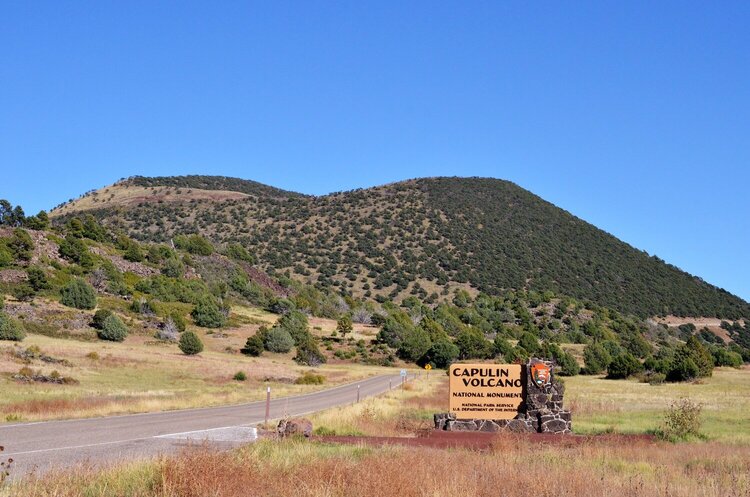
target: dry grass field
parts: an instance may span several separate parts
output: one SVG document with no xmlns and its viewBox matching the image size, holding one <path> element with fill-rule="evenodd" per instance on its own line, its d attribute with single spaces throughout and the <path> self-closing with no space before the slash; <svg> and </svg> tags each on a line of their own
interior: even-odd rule
<svg viewBox="0 0 750 497">
<path fill-rule="evenodd" d="M 216 201 L 247 198 L 249 196 L 239 192 L 231 191 L 165 187 L 148 188 L 139 186 L 120 184 L 115 184 L 82 197 L 53 210 L 50 215 L 54 217 L 76 212 L 112 206 L 131 206 L 146 202 L 172 201 L 187 202 L 194 200 L 203 200 Z"/>
<path fill-rule="evenodd" d="M 712 377 L 691 383 L 666 383 L 657 385 L 621 380 L 617 381 L 607 380 L 602 377 L 581 376 L 565 378 L 567 406 L 574 412 L 574 432 L 586 434 L 612 432 L 617 433 L 642 433 L 659 428 L 659 417 L 670 402 L 686 397 L 703 406 L 703 432 L 708 439 L 734 444 L 750 445 L 750 367 L 746 366 L 742 369 L 716 368 Z"/>
<path fill-rule="evenodd" d="M 304 393 L 374 375 L 393 373 L 392 368 L 334 362 L 315 369 L 326 378 L 324 385 L 297 385 L 293 382 L 309 368 L 297 365 L 292 359 L 294 353 L 284 354 L 265 353 L 260 357 L 247 357 L 238 352 L 247 338 L 258 327 L 250 325 L 211 334 L 199 331 L 206 348 L 199 356 L 184 356 L 175 345 L 157 341 L 148 335 L 131 334 L 123 343 L 78 341 L 31 334 L 18 346 L 5 342 L 0 347 L 0 423 L 83 417 L 231 404 L 263 399 L 266 385 L 272 386 L 275 395 L 283 396 Z M 21 383 L 12 378 L 23 366 L 49 374 L 53 371 L 77 380 L 78 384 Z M 37 359 L 27 364 L 16 355 L 34 346 L 46 355 L 63 362 L 52 364 Z M 235 381 L 232 376 L 241 371 L 247 375 L 247 381 Z"/>
<path fill-rule="evenodd" d="M 83 467 L 32 480 L 5 489 L 5 495 L 22 497 L 125 496 L 138 497 L 277 496 L 288 495 L 318 497 L 337 496 L 385 497 L 394 496 L 482 496 L 501 495 L 512 497 L 565 496 L 618 497 L 747 497 L 750 493 L 750 443 L 730 438 L 676 444 L 638 439 L 629 444 L 613 443 L 612 438 L 591 439 L 579 444 L 536 444 L 511 436 L 498 436 L 489 451 L 344 445 L 296 440 L 262 441 L 231 452 L 218 452 L 199 447 L 187 450 L 178 456 L 131 464 L 103 471 Z M 313 416 L 318 431 L 383 435 L 404 435 L 420 426 L 418 420 L 446 406 L 445 376 L 433 373 L 428 381 L 424 376 L 403 390 L 397 389 L 379 398 Z M 685 392 L 665 386 L 668 395 L 653 395 L 653 391 L 628 391 L 629 402 L 620 412 L 620 431 L 636 431 L 641 417 L 629 415 L 652 407 L 652 425 L 657 425 L 668 398 Z M 577 410 L 595 395 L 614 395 L 630 383 L 621 380 L 600 386 L 598 378 L 568 379 L 568 395 L 577 396 Z M 738 395 L 747 395 L 750 388 L 750 370 L 734 372 L 721 370 L 706 382 L 707 392 L 688 391 L 691 397 L 711 401 L 710 391 L 739 387 Z M 706 404 L 704 423 L 708 427 L 721 406 L 728 418 L 741 418 L 746 411 L 743 406 Z M 585 426 L 590 415 L 581 411 L 575 421 Z M 579 388 L 593 389 L 585 395 L 575 391 Z M 704 385 L 688 385 L 687 389 Z"/>
</svg>

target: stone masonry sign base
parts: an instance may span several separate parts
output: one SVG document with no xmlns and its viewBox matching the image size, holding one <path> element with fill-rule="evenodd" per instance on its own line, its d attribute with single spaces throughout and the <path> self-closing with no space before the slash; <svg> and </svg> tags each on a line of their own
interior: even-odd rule
<svg viewBox="0 0 750 497">
<path fill-rule="evenodd" d="M 537 359 L 531 359 L 523 368 L 523 401 L 518 409 L 518 413 L 513 419 L 457 419 L 456 414 L 452 412 L 446 413 L 438 413 L 434 415 L 435 429 L 449 431 L 511 432 L 516 433 L 542 433 L 565 434 L 571 433 L 572 422 L 571 411 L 563 409 L 564 385 L 556 379 L 554 372 L 554 362 Z M 535 371 L 546 365 L 549 372 L 549 379 L 545 382 L 540 381 Z"/>
</svg>

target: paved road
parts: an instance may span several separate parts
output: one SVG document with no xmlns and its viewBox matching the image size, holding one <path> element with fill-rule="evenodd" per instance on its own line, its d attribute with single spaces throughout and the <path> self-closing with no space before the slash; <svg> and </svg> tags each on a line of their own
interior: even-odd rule
<svg viewBox="0 0 750 497">
<path fill-rule="evenodd" d="M 14 458 L 13 478 L 17 478 L 32 472 L 41 473 L 51 468 L 86 462 L 99 465 L 169 453 L 195 442 L 208 441 L 213 443 L 233 445 L 255 440 L 256 432 L 252 425 L 264 422 L 265 401 L 240 405 L 63 421 L 54 421 L 0 426 L 0 445 L 6 446 L 2 458 Z M 300 415 L 356 402 L 358 385 L 361 398 L 382 393 L 389 389 L 390 383 L 395 388 L 400 382 L 399 375 L 384 375 L 313 393 L 291 397 L 272 399 L 270 409 L 271 420 Z"/>
</svg>

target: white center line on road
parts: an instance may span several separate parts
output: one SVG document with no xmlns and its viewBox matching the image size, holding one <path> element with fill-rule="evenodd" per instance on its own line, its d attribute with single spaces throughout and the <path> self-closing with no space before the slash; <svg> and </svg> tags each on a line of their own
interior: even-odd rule
<svg viewBox="0 0 750 497">
<path fill-rule="evenodd" d="M 3 454 L 3 457 L 7 457 L 30 454 L 68 450 L 93 447 L 126 443 L 151 439 L 152 437 L 142 437 L 133 439 L 114 441 L 90 444 L 43 449 Z"/>
<path fill-rule="evenodd" d="M 159 435 L 144 437 L 122 440 L 80 445 L 59 447 L 3 454 L 4 457 L 10 457 L 29 454 L 69 450 L 109 445 L 113 445 L 147 440 L 157 438 L 179 438 L 185 435 L 237 428 L 246 428 L 250 425 L 233 425 L 223 427 L 200 430 Z"/>
<path fill-rule="evenodd" d="M 204 429 L 182 432 L 172 433 L 154 436 L 153 438 L 167 438 L 198 433 L 208 432 L 213 431 L 230 429 L 234 428 L 251 427 L 251 424 L 244 424 L 240 425 L 236 425 L 214 428 Z"/>
<path fill-rule="evenodd" d="M 153 438 L 194 441 L 217 442 L 229 442 L 238 443 L 253 442 L 258 439 L 257 433 L 257 429 L 253 427 L 237 426 L 231 427 L 191 431 L 157 436 Z"/>
</svg>

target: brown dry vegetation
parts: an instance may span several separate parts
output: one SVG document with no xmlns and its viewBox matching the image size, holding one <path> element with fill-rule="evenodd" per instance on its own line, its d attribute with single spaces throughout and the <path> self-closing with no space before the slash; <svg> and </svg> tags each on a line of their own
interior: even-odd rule
<svg viewBox="0 0 750 497">
<path fill-rule="evenodd" d="M 643 437 L 561 437 L 553 442 L 503 433 L 479 450 L 395 446 L 345 445 L 299 440 L 276 441 L 266 440 L 227 453 L 193 446 L 177 456 L 101 470 L 81 467 L 33 478 L 6 489 L 0 496 L 26 497 L 121 496 L 143 497 L 324 496 L 502 496 L 511 497 L 541 496 L 664 497 L 750 497 L 750 446 L 708 442 L 672 444 Z M 445 376 L 434 374 L 409 383 L 407 389 L 396 389 L 381 397 L 314 416 L 315 424 L 333 431 L 353 429 L 364 434 L 409 436 L 421 427 L 408 424 L 426 414 L 446 408 Z"/>
<path fill-rule="evenodd" d="M 232 404 L 263 399 L 266 386 L 272 386 L 278 396 L 301 394 L 378 374 L 393 374 L 392 368 L 350 364 L 327 364 L 315 370 L 326 378 L 324 385 L 295 385 L 294 380 L 310 368 L 297 365 L 292 359 L 293 352 L 286 354 L 265 353 L 262 357 L 248 357 L 236 352 L 257 326 L 244 325 L 239 328 L 221 331 L 223 338 L 197 330 L 206 347 L 202 355 L 190 357 L 181 353 L 175 344 L 158 343 L 150 335 L 132 334 L 123 343 L 85 342 L 29 334 L 21 347 L 0 345 L 0 423 L 74 418 Z M 80 382 L 74 385 L 35 384 L 15 381 L 12 377 L 23 366 L 49 374 L 53 369 Z M 35 346 L 46 354 L 65 363 L 49 364 L 37 359 L 27 362 L 17 357 L 14 352 Z M 247 380 L 239 383 L 231 378 L 239 371 L 245 372 Z M 89 356 L 96 352 L 96 359 Z"/>
<path fill-rule="evenodd" d="M 53 210 L 50 215 L 54 217 L 76 212 L 99 208 L 104 205 L 122 207 L 133 206 L 145 202 L 174 201 L 187 202 L 193 200 L 204 200 L 217 201 L 248 198 L 248 195 L 239 192 L 216 190 L 184 189 L 168 187 L 160 187 L 150 188 L 120 184 L 116 184 L 82 197 Z"/>
<path fill-rule="evenodd" d="M 189 450 L 177 457 L 103 473 L 85 470 L 54 475 L 14 489 L 16 496 L 53 496 L 57 497 L 118 495 L 166 497 L 301 496 L 485 496 L 502 494 L 507 497 L 536 496 L 619 496 L 721 497 L 750 495 L 750 449 L 728 451 L 719 444 L 675 445 L 641 443 L 625 446 L 593 442 L 573 447 L 548 447 L 528 444 L 517 438 L 499 436 L 489 452 L 416 448 L 335 446 L 305 442 L 263 442 L 232 453 L 220 453 L 205 449 Z"/>
</svg>

